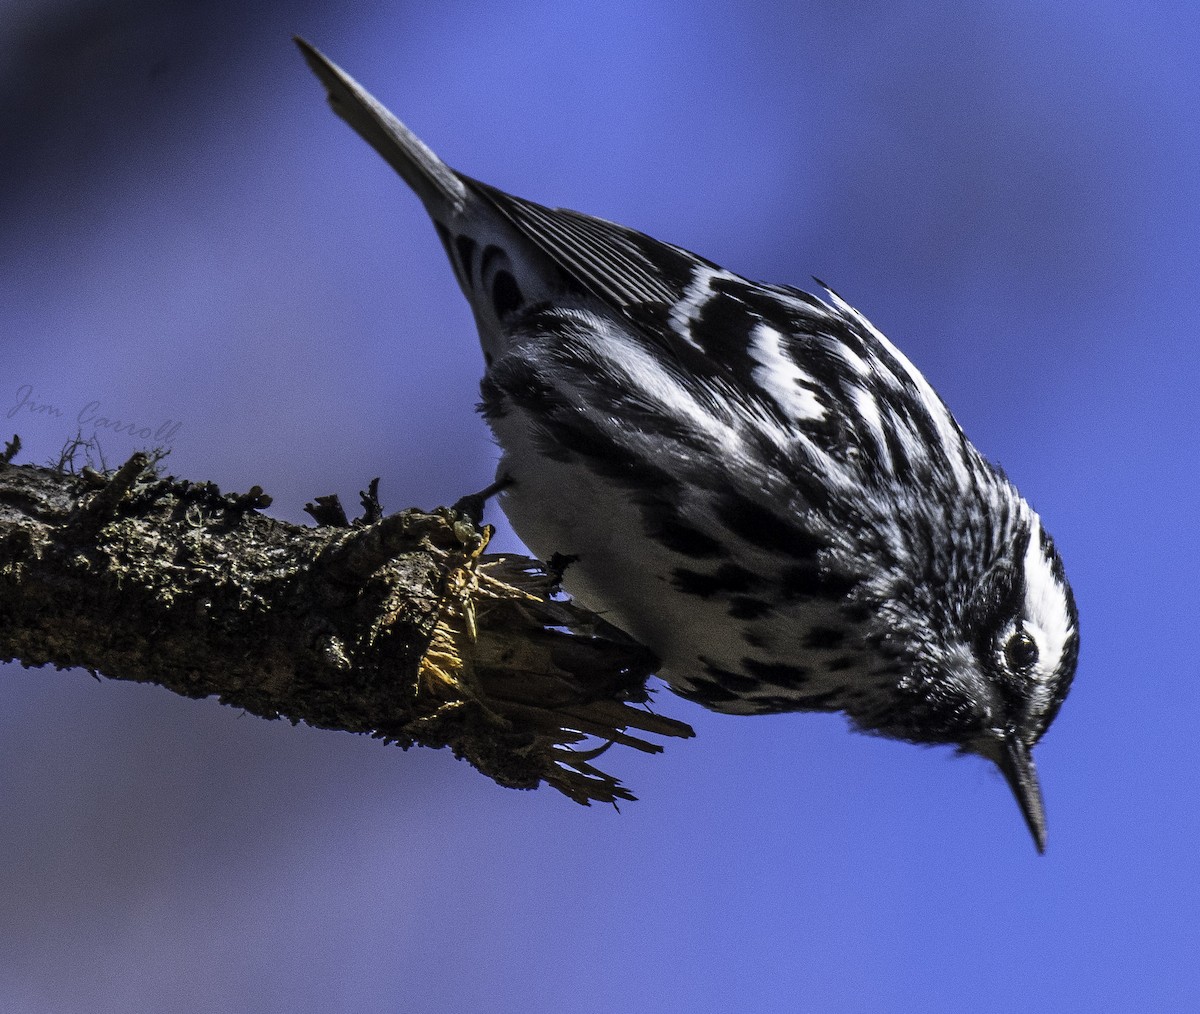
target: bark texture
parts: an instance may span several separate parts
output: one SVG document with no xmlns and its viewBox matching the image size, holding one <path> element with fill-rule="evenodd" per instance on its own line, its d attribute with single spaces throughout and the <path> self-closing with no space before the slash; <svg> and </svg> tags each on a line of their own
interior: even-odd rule
<svg viewBox="0 0 1200 1014">
<path fill-rule="evenodd" d="M 451 508 L 381 516 L 372 495 L 364 495 L 365 517 L 350 524 L 338 504 L 324 499 L 313 514 L 332 523 L 312 528 L 276 520 L 259 513 L 271 501 L 257 487 L 246 494 L 223 494 L 212 484 L 158 477 L 149 456 L 139 453 L 113 474 L 11 465 L 15 442 L 0 457 L 0 658 L 32 666 L 82 667 L 97 676 L 154 683 L 190 698 L 212 697 L 260 716 L 362 733 L 407 746 L 448 747 L 502 785 L 530 789 L 545 781 L 582 803 L 635 798 L 593 761 L 613 743 L 655 753 L 663 748 L 644 736 L 691 736 L 688 725 L 645 711 L 645 681 L 656 663 L 649 653 L 593 615 L 553 596 L 554 580 L 535 560 L 485 553 L 490 530 Z"/>
</svg>

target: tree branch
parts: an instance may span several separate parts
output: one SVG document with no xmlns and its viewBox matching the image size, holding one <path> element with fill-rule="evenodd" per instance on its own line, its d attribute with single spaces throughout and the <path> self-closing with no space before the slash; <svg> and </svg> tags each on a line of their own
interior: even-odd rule
<svg viewBox="0 0 1200 1014">
<path fill-rule="evenodd" d="M 613 742 L 653 753 L 663 749 L 642 736 L 691 736 L 690 726 L 643 710 L 655 658 L 594 615 L 553 597 L 554 579 L 532 559 L 483 553 L 491 532 L 456 510 L 406 511 L 383 518 L 373 494 L 364 494 L 365 517 L 351 524 L 327 497 L 311 513 L 340 523 L 308 529 L 259 514 L 271 501 L 257 486 L 246 494 L 222 494 L 214 484 L 157 477 L 151 456 L 139 452 L 113 473 L 11 465 L 18 440 L 0 454 L 0 658 L 32 666 L 83 667 L 96 676 L 155 683 L 191 699 L 211 696 L 260 716 L 368 734 L 402 746 L 448 747 L 500 784 L 529 789 L 545 781 L 582 803 L 635 798 L 616 780 L 591 762 Z M 598 750 L 578 748 L 589 736 L 604 741 Z"/>
</svg>

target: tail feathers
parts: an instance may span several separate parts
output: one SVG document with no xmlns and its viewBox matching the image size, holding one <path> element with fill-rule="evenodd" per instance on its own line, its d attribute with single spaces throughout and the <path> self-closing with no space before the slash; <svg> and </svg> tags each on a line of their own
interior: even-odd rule
<svg viewBox="0 0 1200 1014">
<path fill-rule="evenodd" d="M 417 194 L 430 212 L 458 214 L 462 212 L 468 200 L 466 187 L 456 173 L 352 78 L 302 38 L 295 36 L 295 40 L 309 66 L 326 88 L 331 108 L 382 156 Z"/>
</svg>

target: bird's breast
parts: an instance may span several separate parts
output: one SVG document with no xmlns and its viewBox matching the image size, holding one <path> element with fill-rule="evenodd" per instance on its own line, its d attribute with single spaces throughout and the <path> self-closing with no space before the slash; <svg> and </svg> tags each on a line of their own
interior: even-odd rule
<svg viewBox="0 0 1200 1014">
<path fill-rule="evenodd" d="M 517 534 L 537 557 L 545 561 L 558 554 L 571 559 L 563 574 L 563 588 L 573 597 L 650 649 L 663 661 L 659 675 L 677 692 L 714 710 L 739 714 L 808 710 L 839 710 L 876 681 L 864 639 L 864 618 L 847 611 L 845 600 L 813 596 L 794 561 L 773 559 L 770 553 L 730 538 L 716 554 L 701 539 L 724 543 L 723 532 L 710 528 L 682 538 L 677 527 L 665 541 L 662 504 L 594 469 L 579 455 L 547 454 L 538 421 L 519 410 L 497 413 L 489 420 L 503 452 L 497 474 L 511 479 L 499 502 Z"/>
</svg>

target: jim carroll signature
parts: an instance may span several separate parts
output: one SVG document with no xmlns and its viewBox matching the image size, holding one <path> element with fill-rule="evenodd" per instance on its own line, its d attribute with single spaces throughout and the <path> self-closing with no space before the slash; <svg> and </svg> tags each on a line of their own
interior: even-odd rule
<svg viewBox="0 0 1200 1014">
<path fill-rule="evenodd" d="M 182 422 L 169 419 L 155 425 L 118 418 L 102 412 L 102 403 L 98 400 L 87 402 L 74 416 L 74 422 L 84 431 L 89 429 L 94 433 L 101 431 L 124 435 L 133 439 L 152 442 L 159 446 L 171 446 L 182 427 Z M 7 409 L 5 418 L 13 419 L 22 414 L 59 419 L 68 419 L 68 413 L 58 406 L 46 401 L 38 401 L 32 384 L 22 384 L 16 390 L 15 402 Z"/>
</svg>

